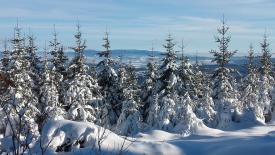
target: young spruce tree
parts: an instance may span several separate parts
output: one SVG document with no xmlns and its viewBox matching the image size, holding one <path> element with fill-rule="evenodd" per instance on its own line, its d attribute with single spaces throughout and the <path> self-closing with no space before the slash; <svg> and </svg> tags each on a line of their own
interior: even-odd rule
<svg viewBox="0 0 275 155">
<path fill-rule="evenodd" d="M 183 42 L 182 40 L 181 50 L 180 65 L 178 69 L 178 74 L 179 78 L 178 83 L 178 93 L 180 96 L 184 96 L 188 91 L 188 93 L 192 99 L 197 97 L 197 93 L 195 88 L 194 73 L 193 68 L 191 64 L 188 59 L 188 57 L 184 55 L 184 47 Z"/>
<path fill-rule="evenodd" d="M 264 122 L 263 110 L 261 105 L 259 103 L 259 88 L 258 84 L 259 80 L 259 76 L 254 63 L 254 52 L 252 44 L 251 43 L 248 53 L 248 58 L 247 56 L 248 62 L 248 66 L 247 64 L 248 71 L 248 75 L 244 78 L 243 82 L 242 91 L 243 115 L 242 121 L 260 122 Z"/>
<path fill-rule="evenodd" d="M 101 92 L 103 97 L 101 112 L 101 120 L 102 125 L 108 128 L 110 128 L 114 125 L 115 125 L 117 120 L 119 116 L 120 115 L 115 112 L 117 111 L 119 102 L 118 97 L 118 90 L 117 85 L 118 81 L 118 76 L 114 68 L 113 68 L 115 63 L 113 59 L 111 57 L 109 34 L 107 31 L 103 39 L 104 43 L 103 46 L 104 50 L 98 53 L 99 57 L 103 57 L 103 60 L 99 62 L 97 66 L 98 76 L 98 82 L 101 88 Z"/>
<path fill-rule="evenodd" d="M 177 68 L 178 67 L 176 61 L 177 57 L 176 53 L 174 49 L 175 44 L 171 35 L 172 34 L 169 34 L 165 44 L 163 45 L 166 50 L 165 56 L 159 69 L 159 77 L 157 83 L 156 89 L 158 94 L 159 104 L 159 114 L 157 123 L 159 128 L 162 129 L 166 130 L 170 130 L 174 127 L 174 123 L 173 120 L 175 116 L 175 113 L 174 108 L 176 104 L 177 97 L 176 88 L 177 78 L 176 74 Z"/>
<path fill-rule="evenodd" d="M 20 29 L 17 24 L 15 28 L 15 34 L 14 39 L 11 40 L 12 46 L 11 56 L 10 63 L 10 70 L 8 71 L 9 79 L 13 82 L 12 87 L 9 87 L 7 93 L 8 99 L 4 105 L 3 109 L 4 109 L 6 115 L 7 121 L 6 133 L 5 136 L 13 136 L 14 138 L 20 138 L 20 139 L 29 141 L 30 140 L 37 137 L 39 133 L 38 134 L 37 116 L 40 112 L 37 107 L 38 103 L 37 96 L 34 95 L 33 88 L 34 83 L 30 75 L 30 70 L 29 72 L 30 64 L 27 58 L 27 52 L 24 46 L 24 40 L 21 36 Z M 21 140 L 17 139 L 14 142 L 21 146 Z"/>
<path fill-rule="evenodd" d="M 150 53 L 147 65 L 147 69 L 145 73 L 145 78 L 144 83 L 143 83 L 141 88 L 142 90 L 141 96 L 143 104 L 142 110 L 143 120 L 145 122 L 150 126 L 155 126 L 157 118 L 158 108 L 158 100 L 156 91 L 157 73 L 156 63 L 155 60 L 156 58 L 154 54 L 154 50 L 152 47 L 151 55 Z"/>
<path fill-rule="evenodd" d="M 98 105 L 100 98 L 99 87 L 96 79 L 92 78 L 88 73 L 89 67 L 85 64 L 85 60 L 84 51 L 86 47 L 85 40 L 83 41 L 82 37 L 82 33 L 80 31 L 80 26 L 78 23 L 77 28 L 77 32 L 75 35 L 76 42 L 76 46 L 71 48 L 75 51 L 75 56 L 72 61 L 69 67 L 68 71 L 67 88 L 65 96 L 65 103 L 69 106 L 68 116 L 70 119 L 80 121 L 96 121 Z"/>
<path fill-rule="evenodd" d="M 217 29 L 218 33 L 218 34 L 215 38 L 215 40 L 218 44 L 218 50 L 211 50 L 210 52 L 214 57 L 212 61 L 217 63 L 218 67 L 215 71 L 213 75 L 213 92 L 212 96 L 214 100 L 216 110 L 218 115 L 217 118 L 218 119 L 217 124 L 218 122 L 217 127 L 220 128 L 226 128 L 230 125 L 232 118 L 232 109 L 235 109 L 236 105 L 236 101 L 237 101 L 235 92 L 232 81 L 234 81 L 234 78 L 230 75 L 231 71 L 227 66 L 227 65 L 230 61 L 231 57 L 237 52 L 235 51 L 231 51 L 228 49 L 231 38 L 231 37 L 227 35 L 229 28 L 225 22 L 224 18 L 223 17 L 221 27 Z"/>
<path fill-rule="evenodd" d="M 271 77 L 272 71 L 272 66 L 271 55 L 269 47 L 270 45 L 268 41 L 267 36 L 268 35 L 264 34 L 263 42 L 260 43 L 262 52 L 262 55 L 260 59 L 261 64 L 260 71 L 260 80 L 259 85 L 260 89 L 259 94 L 259 103 L 264 111 L 265 118 L 265 122 L 269 122 L 271 119 L 272 100 L 271 96 L 272 86 L 274 80 L 272 76 Z"/>
</svg>

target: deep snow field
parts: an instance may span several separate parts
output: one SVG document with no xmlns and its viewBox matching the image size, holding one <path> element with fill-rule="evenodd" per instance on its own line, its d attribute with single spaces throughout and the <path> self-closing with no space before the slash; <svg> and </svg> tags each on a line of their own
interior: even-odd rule
<svg viewBox="0 0 275 155">
<path fill-rule="evenodd" d="M 196 134 L 187 137 L 183 137 L 182 135 L 170 133 L 159 130 L 152 130 L 148 132 L 141 132 L 134 136 L 134 138 L 125 138 L 117 135 L 109 130 L 106 130 L 106 137 L 102 144 L 102 150 L 101 154 L 119 154 L 122 145 L 123 145 L 122 152 L 124 154 L 148 154 L 159 155 L 163 154 L 172 155 L 275 155 L 275 121 L 272 122 L 265 125 L 251 126 L 248 124 L 234 124 L 234 130 L 233 128 L 226 131 L 205 127 L 197 129 Z M 91 154 L 95 154 L 96 148 L 94 143 L 97 139 L 98 131 L 102 132 L 98 126 L 91 123 L 77 122 L 66 120 L 60 121 L 52 121 L 46 124 L 43 129 L 43 135 L 42 144 L 47 145 L 51 140 L 51 142 L 45 154 L 63 154 L 67 155 L 72 154 L 82 155 Z M 72 140 L 85 139 L 84 148 L 79 148 L 79 146 L 75 146 L 70 152 L 65 152 L 55 153 L 56 148 L 64 143 L 68 138 Z M 40 149 L 36 144 L 32 151 L 35 154 L 41 154 Z M 2 141 L 2 145 L 6 144 Z"/>
</svg>

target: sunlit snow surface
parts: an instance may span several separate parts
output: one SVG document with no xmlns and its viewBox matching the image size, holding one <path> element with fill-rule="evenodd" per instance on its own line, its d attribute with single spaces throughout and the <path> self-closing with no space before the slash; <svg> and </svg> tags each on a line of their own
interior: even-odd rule
<svg viewBox="0 0 275 155">
<path fill-rule="evenodd" d="M 275 149 L 275 121 L 264 126 L 256 126 L 252 127 L 248 124 L 234 124 L 234 130 L 233 128 L 226 131 L 204 127 L 199 129 L 195 134 L 188 137 L 184 137 L 180 135 L 158 130 L 153 130 L 137 134 L 134 138 L 129 138 L 125 142 L 125 147 L 129 147 L 125 153 L 126 154 L 154 154 L 158 155 L 163 154 L 171 154 L 175 155 L 179 154 L 188 155 L 259 155 L 274 155 Z M 51 145 L 52 149 L 56 145 L 60 145 L 67 138 L 76 139 L 81 136 L 87 138 L 87 145 L 83 148 L 78 148 L 77 146 L 70 152 L 56 153 L 59 154 L 94 154 L 95 149 L 92 147 L 96 138 L 97 138 L 98 126 L 91 123 L 77 122 L 65 120 L 61 121 L 53 121 L 45 125 L 43 131 L 44 139 L 50 138 L 54 131 L 58 130 L 58 134 L 55 134 L 55 138 Z M 120 147 L 124 141 L 123 137 L 119 136 L 108 130 L 107 133 L 107 137 L 102 146 L 103 154 L 115 154 L 119 152 Z M 49 149 L 47 154 L 56 154 L 53 150 Z"/>
</svg>

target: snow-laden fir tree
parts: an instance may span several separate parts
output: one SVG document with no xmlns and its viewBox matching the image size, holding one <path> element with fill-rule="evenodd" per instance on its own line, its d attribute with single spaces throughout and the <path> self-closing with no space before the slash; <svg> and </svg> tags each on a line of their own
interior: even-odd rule
<svg viewBox="0 0 275 155">
<path fill-rule="evenodd" d="M 10 51 L 8 49 L 7 44 L 7 40 L 5 40 L 4 43 L 4 50 L 2 50 L 1 56 L 2 54 L 1 63 L 0 74 L 1 78 L 7 77 L 8 75 L 10 60 Z M 7 85 L 5 81 L 6 80 L 1 79 L 0 82 L 0 93 L 2 93 L 6 91 Z"/>
<path fill-rule="evenodd" d="M 125 87 L 127 88 L 123 88 L 123 95 L 124 99 L 122 102 L 122 107 L 121 112 L 117 121 L 116 127 L 116 131 L 118 134 L 125 135 L 127 136 L 136 134 L 139 131 L 140 127 L 140 120 L 141 116 L 139 111 L 138 108 L 138 103 L 135 101 L 134 96 L 135 93 L 133 89 L 130 88 L 132 87 Z"/>
<path fill-rule="evenodd" d="M 39 95 L 40 105 L 39 107 L 41 112 L 40 116 L 43 122 L 42 124 L 43 124 L 48 120 L 57 120 L 64 119 L 65 113 L 60 102 L 59 101 L 59 93 L 57 87 L 58 83 L 63 80 L 61 79 L 56 79 L 56 74 L 58 74 L 55 69 L 50 69 L 48 65 L 47 54 L 46 48 L 45 50 L 44 65 L 44 69 L 41 80 Z M 59 80 L 61 80 L 60 81 L 56 81 Z"/>
<path fill-rule="evenodd" d="M 9 70 L 10 55 L 10 50 L 8 50 L 8 47 L 7 40 L 4 40 L 4 50 L 2 51 L 1 62 L 2 66 L 1 71 L 6 72 Z"/>
<path fill-rule="evenodd" d="M 50 41 L 50 45 L 49 45 L 51 49 L 50 53 L 52 57 L 51 61 L 57 72 L 61 74 L 65 79 L 66 75 L 66 64 L 68 60 L 67 56 L 64 53 L 64 48 L 58 40 L 57 37 L 57 31 L 56 33 L 55 28 L 54 26 L 54 30 L 53 37 L 54 37 L 52 41 Z"/>
<path fill-rule="evenodd" d="M 176 113 L 175 122 L 175 126 L 173 130 L 174 131 L 182 134 L 185 136 L 187 136 L 196 132 L 198 128 L 203 127 L 204 127 L 203 121 L 197 117 L 193 111 L 192 106 L 194 104 L 188 93 L 188 91 L 184 96 L 180 97 L 179 102 L 175 108 Z"/>
<path fill-rule="evenodd" d="M 82 34 L 80 30 L 80 26 L 78 23 L 77 27 L 77 31 L 75 35 L 74 36 L 76 40 L 76 45 L 75 47 L 71 47 L 71 49 L 73 49 L 75 53 L 75 56 L 70 63 L 69 67 L 68 68 L 68 79 L 70 79 L 74 78 L 74 76 L 80 73 L 87 71 L 87 67 L 89 67 L 84 64 L 85 59 L 84 52 L 87 46 L 86 45 L 86 40 L 82 38 Z"/>
<path fill-rule="evenodd" d="M 258 87 L 259 77 L 254 63 L 254 52 L 252 44 L 251 43 L 248 53 L 248 66 L 247 64 L 248 71 L 248 75 L 244 78 L 243 82 L 242 91 L 243 117 L 242 120 L 245 121 L 255 122 L 259 122 L 263 123 L 264 122 L 264 118 L 263 111 L 262 107 L 259 102 L 259 85 Z"/>
<path fill-rule="evenodd" d="M 102 125 L 103 125 L 108 128 L 111 128 L 111 126 L 115 125 L 116 121 L 119 116 L 120 115 L 116 114 L 115 110 L 117 106 L 115 105 L 119 104 L 118 99 L 118 95 L 117 80 L 118 76 L 114 68 L 113 67 L 115 62 L 114 61 L 111 57 L 110 43 L 109 38 L 109 34 L 107 31 L 103 39 L 104 43 L 103 46 L 104 50 L 98 53 L 99 57 L 103 57 L 103 60 L 99 62 L 97 66 L 98 76 L 98 82 L 101 88 L 101 92 L 103 97 L 102 104 L 101 113 L 101 117 Z"/>
<path fill-rule="evenodd" d="M 130 89 L 131 90 L 133 99 L 138 103 L 142 102 L 141 101 L 140 94 L 140 89 L 138 84 L 138 80 L 136 69 L 132 64 L 130 64 L 125 66 L 126 74 L 126 80 L 125 87 L 126 85 L 127 89 Z"/>
<path fill-rule="evenodd" d="M 103 113 L 103 119 L 104 125 L 110 128 L 118 123 L 117 122 L 117 121 L 121 113 L 123 101 L 127 99 L 126 93 L 127 87 L 127 75 L 126 70 L 124 64 L 120 64 L 118 71 L 117 78 L 117 82 L 112 85 L 111 90 L 112 94 L 109 94 L 109 92 L 107 97 L 106 93 L 107 94 L 105 91 L 105 100 L 106 98 L 109 99 L 105 101 L 103 107 L 104 112 Z"/>
<path fill-rule="evenodd" d="M 236 92 L 233 87 L 231 82 L 235 79 L 230 75 L 231 71 L 226 65 L 228 64 L 231 58 L 236 52 L 237 51 L 230 51 L 228 48 L 231 38 L 231 37 L 227 35 L 229 28 L 225 22 L 224 18 L 223 17 L 221 27 L 217 29 L 218 33 L 218 34 L 215 38 L 216 43 L 217 41 L 218 46 L 218 50 L 211 50 L 210 52 L 214 57 L 212 61 L 217 63 L 218 67 L 215 71 L 213 75 L 213 92 L 212 96 L 214 100 L 215 106 L 218 116 L 217 115 L 218 122 L 217 127 L 220 128 L 225 128 L 229 126 L 231 122 L 232 116 L 232 110 L 235 109 L 237 99 L 236 98 Z"/>
<path fill-rule="evenodd" d="M 31 35 L 27 37 L 28 41 L 28 43 L 26 47 L 27 56 L 27 60 L 29 64 L 29 72 L 32 79 L 34 83 L 34 86 L 33 91 L 37 97 L 39 90 L 39 86 L 40 76 L 39 76 L 41 72 L 40 69 L 41 68 L 40 63 L 41 63 L 40 59 L 37 55 L 37 51 L 38 49 L 36 45 L 35 44 L 35 39 L 33 35 Z"/>
<path fill-rule="evenodd" d="M 196 61 L 194 66 L 193 67 L 194 77 L 193 75 L 194 79 L 193 81 L 194 83 L 194 90 L 196 91 L 194 91 L 197 98 L 202 98 L 203 96 L 203 92 L 205 88 L 204 87 L 207 80 L 205 75 L 204 74 L 200 69 L 200 65 L 198 61 L 197 54 L 196 57 Z"/>
<path fill-rule="evenodd" d="M 272 66 L 271 55 L 269 47 L 270 45 L 267 39 L 267 35 L 265 33 L 264 35 L 263 42 L 260 43 L 262 52 L 262 55 L 260 59 L 261 64 L 260 71 L 259 93 L 259 103 L 263 109 L 264 110 L 265 120 L 266 122 L 270 121 L 271 117 L 272 100 L 271 95 L 272 87 L 274 79 L 273 78 L 271 75 L 272 71 Z"/>
<path fill-rule="evenodd" d="M 159 77 L 156 86 L 157 93 L 159 94 L 159 114 L 157 124 L 158 122 L 158 127 L 161 129 L 167 130 L 171 130 L 174 126 L 173 119 L 175 115 L 174 107 L 177 99 L 176 87 L 177 79 L 176 73 L 177 69 L 177 66 L 176 61 L 177 57 L 176 53 L 174 49 L 175 44 L 171 35 L 172 34 L 169 34 L 165 44 L 163 45 L 166 50 L 165 57 L 162 61 L 162 63 L 159 69 Z"/>
<path fill-rule="evenodd" d="M 147 67 L 145 74 L 145 79 L 141 87 L 142 93 L 141 92 L 141 97 L 143 104 L 142 110 L 143 120 L 145 122 L 150 126 L 154 126 L 155 122 L 156 123 L 158 107 L 158 99 L 155 86 L 156 88 L 157 74 L 157 70 L 155 60 L 154 50 L 152 47 L 152 51 L 150 55 L 148 60 Z"/>
<path fill-rule="evenodd" d="M 194 80 L 194 75 L 193 68 L 187 57 L 184 54 L 184 46 L 182 41 L 181 49 L 181 53 L 180 64 L 178 68 L 178 75 L 179 77 L 177 86 L 178 94 L 182 96 L 186 94 L 188 92 L 191 97 L 191 98 L 195 98 L 197 93 L 195 89 Z"/>
<path fill-rule="evenodd" d="M 10 51 L 8 49 L 7 44 L 7 40 L 4 40 L 4 50 L 2 50 L 1 66 L 0 71 L 1 80 L 0 81 L 0 97 L 3 98 L 3 94 L 7 91 L 8 84 L 1 78 L 9 76 L 8 75 L 9 66 L 10 58 Z M 5 124 L 6 126 L 5 118 L 5 114 L 2 108 L 2 105 L 0 104 L 1 105 L 0 110 L 0 134 L 4 134 L 5 130 Z"/>
<path fill-rule="evenodd" d="M 158 124 L 159 105 L 159 99 L 158 94 L 155 94 L 150 97 L 150 104 L 148 108 L 147 108 L 145 112 L 146 116 L 144 121 L 145 122 L 151 127 L 158 127 L 159 124 Z"/>
<path fill-rule="evenodd" d="M 175 93 L 175 86 L 177 81 L 176 72 L 176 71 L 178 67 L 176 61 L 177 57 L 176 52 L 174 49 L 175 44 L 171 35 L 172 34 L 169 34 L 165 44 L 163 45 L 166 50 L 165 56 L 159 69 L 159 74 L 158 87 L 157 91 L 163 95 L 167 95 L 170 94 Z"/>
<path fill-rule="evenodd" d="M 84 51 L 86 47 L 85 42 L 82 38 L 82 34 L 80 31 L 80 26 L 78 23 L 77 28 L 77 32 L 75 35 L 76 42 L 76 46 L 71 48 L 75 51 L 75 56 L 72 61 L 69 67 L 68 72 L 68 78 L 66 82 L 67 86 L 65 97 L 65 104 L 69 107 L 68 116 L 70 119 L 80 121 L 95 121 L 96 119 L 98 104 L 100 97 L 99 87 L 96 79 L 93 79 L 88 73 L 89 67 L 85 64 L 85 60 Z"/>
<path fill-rule="evenodd" d="M 25 39 L 21 39 L 20 30 L 17 25 L 15 29 L 15 34 L 14 39 L 11 40 L 12 46 L 9 76 L 12 82 L 12 87 L 9 87 L 6 95 L 9 100 L 6 101 L 3 107 L 6 114 L 7 122 L 7 126 L 5 136 L 14 136 L 18 138 L 22 136 L 22 139 L 28 139 L 31 137 L 35 138 L 38 135 L 37 116 L 40 112 L 37 108 L 38 102 L 37 98 L 32 91 L 34 83 L 30 75 L 29 67 L 30 67 L 29 61 L 27 59 L 27 53 L 23 43 Z M 21 143 L 17 138 L 16 142 Z"/>
<path fill-rule="evenodd" d="M 64 98 L 66 87 L 66 86 L 64 82 L 66 80 L 67 74 L 67 63 L 68 59 L 66 55 L 65 57 L 64 50 L 64 48 L 58 40 L 57 35 L 57 33 L 54 25 L 53 40 L 49 42 L 50 44 L 49 43 L 51 58 L 50 60 L 51 64 L 49 67 L 56 71 L 55 78 L 57 82 L 58 80 L 57 87 L 57 88 L 59 96 L 59 102 L 63 103 L 64 105 Z M 63 80 L 60 80 L 61 79 Z"/>
<path fill-rule="evenodd" d="M 263 75 L 270 76 L 272 71 L 272 63 L 271 58 L 270 47 L 269 49 L 270 43 L 268 41 L 267 34 L 264 34 L 263 40 L 260 44 L 262 53 L 262 55 L 260 59 L 260 61 L 262 65 L 260 69 L 261 74 Z"/>
<path fill-rule="evenodd" d="M 119 70 L 117 87 L 118 89 L 118 103 L 114 108 L 115 114 L 119 116 L 117 120 L 116 131 L 120 133 L 125 135 L 128 134 L 133 134 L 137 132 L 139 128 L 139 124 L 141 116 L 139 110 L 140 106 L 139 105 L 140 101 L 139 94 L 139 89 L 137 85 L 136 77 L 134 68 L 130 65 L 127 65 L 121 64 Z M 118 130 L 120 129 L 121 131 Z"/>
</svg>

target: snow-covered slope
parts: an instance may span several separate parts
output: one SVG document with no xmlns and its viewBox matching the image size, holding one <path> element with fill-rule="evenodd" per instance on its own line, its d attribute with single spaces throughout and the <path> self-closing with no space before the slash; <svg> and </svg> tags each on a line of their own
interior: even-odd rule
<svg viewBox="0 0 275 155">
<path fill-rule="evenodd" d="M 197 133 L 185 138 L 181 135 L 170 133 L 159 130 L 152 130 L 144 133 L 140 133 L 135 136 L 135 138 L 128 138 L 126 139 L 106 129 L 106 138 L 102 144 L 102 154 L 119 154 L 121 147 L 124 154 L 171 154 L 175 155 L 179 154 L 188 155 L 241 155 L 245 154 L 250 155 L 273 155 L 275 152 L 275 122 L 263 126 L 259 126 L 231 131 L 224 131 L 205 127 L 198 129 Z M 98 126 L 91 123 L 77 122 L 65 120 L 61 121 L 52 121 L 46 124 L 43 130 L 43 138 L 46 140 L 42 142 L 46 145 L 48 143 L 52 136 L 54 137 L 47 152 L 49 154 L 55 154 L 54 149 L 63 144 L 68 138 L 72 141 L 76 141 L 80 139 L 85 139 L 84 145 L 83 143 L 81 147 L 79 145 L 75 145 L 70 152 L 63 152 L 57 154 L 94 154 L 98 149 L 96 145 L 97 136 L 99 131 L 102 132 Z M 245 127 L 245 125 L 236 125 L 240 127 Z M 39 148 L 37 146 L 35 151 L 38 152 Z"/>
</svg>

